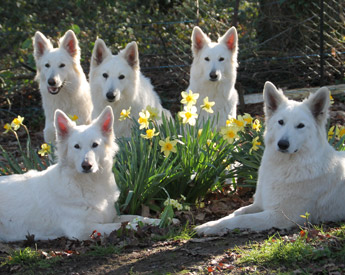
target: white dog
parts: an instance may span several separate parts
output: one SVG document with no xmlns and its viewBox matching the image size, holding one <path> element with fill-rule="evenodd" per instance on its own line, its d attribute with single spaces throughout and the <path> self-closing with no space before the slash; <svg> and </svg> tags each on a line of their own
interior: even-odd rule
<svg viewBox="0 0 345 275">
<path fill-rule="evenodd" d="M 94 106 L 92 117 L 96 117 L 105 106 L 110 105 L 113 109 L 115 119 L 114 129 L 117 137 L 123 136 L 127 137 L 131 135 L 131 131 L 132 121 L 128 119 L 124 121 L 119 121 L 121 110 L 131 108 L 131 116 L 139 118 L 138 114 L 149 105 L 154 108 L 160 113 L 164 111 L 165 116 L 171 117 L 170 112 L 162 107 L 160 100 L 153 88 L 149 80 L 140 72 L 139 63 L 138 48 L 136 42 L 131 42 L 117 55 L 113 55 L 102 39 L 97 39 L 93 50 L 90 72 L 90 83 L 92 99 Z"/>
<path fill-rule="evenodd" d="M 112 171 L 114 153 L 118 150 L 114 140 L 113 125 L 113 116 L 112 109 L 108 106 L 92 124 L 76 126 L 61 110 L 55 110 L 55 126 L 57 131 L 58 163 L 41 172 L 32 170 L 24 174 L 5 176 L 0 177 L 0 240 L 7 241 L 23 240 L 27 234 L 34 234 L 36 239 L 44 240 L 65 236 L 69 238 L 87 239 L 94 230 L 108 234 L 114 230 L 119 229 L 122 221 L 131 221 L 135 218 L 145 223 L 157 224 L 160 220 L 133 216 L 117 216 L 114 205 L 120 195 Z M 135 228 L 136 222 L 131 225 Z"/>
<path fill-rule="evenodd" d="M 238 39 L 237 32 L 235 27 L 230 28 L 223 36 L 218 39 L 218 42 L 211 42 L 210 38 L 198 27 L 194 27 L 191 39 L 192 43 L 193 61 L 190 74 L 190 83 L 187 91 L 191 90 L 194 93 L 199 93 L 199 98 L 197 102 L 197 106 L 199 110 L 204 98 L 208 97 L 210 101 L 214 101 L 214 115 L 219 115 L 218 126 L 225 126 L 228 116 L 236 117 L 236 108 L 238 101 L 238 95 L 235 86 L 237 71 Z M 200 111 L 199 120 L 208 119 L 211 115 L 204 111 Z"/>
<path fill-rule="evenodd" d="M 60 44 L 58 48 L 54 48 L 51 42 L 40 32 L 36 32 L 33 43 L 34 47 L 34 54 L 37 70 L 36 80 L 38 81 L 45 115 L 45 119 L 44 138 L 46 142 L 55 142 L 54 113 L 56 109 L 61 109 L 67 114 L 72 116 L 76 115 L 78 124 L 86 124 L 91 122 L 92 102 L 88 82 L 80 64 L 80 50 L 78 45 L 78 41 L 73 31 L 69 29 L 60 40 Z"/>
<path fill-rule="evenodd" d="M 235 228 L 247 228 L 258 231 L 273 228 L 290 228 L 296 224 L 303 224 L 305 220 L 300 215 L 310 212 L 310 222 L 315 223 L 326 221 L 339 221 L 345 219 L 345 206 L 344 202 L 345 186 L 345 152 L 338 152 L 327 142 L 326 125 L 330 100 L 329 90 L 325 88 L 320 89 L 303 102 L 290 101 L 271 82 L 266 82 L 264 89 L 264 97 L 266 121 L 265 144 L 266 146 L 259 171 L 259 176 L 257 188 L 253 204 L 239 209 L 232 214 L 219 220 L 206 223 L 195 228 L 198 234 L 223 234 Z"/>
</svg>

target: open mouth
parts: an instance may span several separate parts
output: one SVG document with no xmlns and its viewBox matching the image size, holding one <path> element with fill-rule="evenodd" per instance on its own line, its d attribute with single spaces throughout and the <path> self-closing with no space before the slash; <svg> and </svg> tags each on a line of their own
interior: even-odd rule
<svg viewBox="0 0 345 275">
<path fill-rule="evenodd" d="M 54 95 L 58 94 L 63 87 L 64 87 L 65 83 L 65 81 L 58 87 L 52 86 L 48 86 L 48 92 L 53 95 Z"/>
</svg>

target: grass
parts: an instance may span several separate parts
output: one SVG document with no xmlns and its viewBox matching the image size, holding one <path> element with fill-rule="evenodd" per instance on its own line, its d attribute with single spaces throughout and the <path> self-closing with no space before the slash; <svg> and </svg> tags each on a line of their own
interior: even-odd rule
<svg viewBox="0 0 345 275">
<path fill-rule="evenodd" d="M 341 263 L 345 263 L 345 224 L 338 226 L 329 230 L 325 230 L 321 227 L 312 226 L 311 228 L 301 230 L 300 234 L 295 234 L 291 237 L 286 236 L 282 237 L 276 234 L 270 237 L 262 243 L 256 243 L 250 244 L 243 248 L 237 248 L 235 249 L 239 256 L 237 264 L 254 265 L 265 268 L 276 269 L 280 269 L 283 267 L 287 270 L 301 269 L 310 271 L 317 266 L 321 266 L 329 262 Z"/>
<path fill-rule="evenodd" d="M 101 257 L 114 254 L 118 254 L 121 253 L 121 248 L 113 245 L 105 246 L 95 245 L 97 246 L 93 246 L 91 250 L 85 253 L 86 256 L 97 256 Z"/>
</svg>

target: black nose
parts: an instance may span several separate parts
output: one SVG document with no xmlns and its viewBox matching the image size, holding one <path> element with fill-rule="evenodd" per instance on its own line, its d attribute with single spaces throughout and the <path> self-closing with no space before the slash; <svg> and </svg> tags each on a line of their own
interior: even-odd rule
<svg viewBox="0 0 345 275">
<path fill-rule="evenodd" d="M 48 80 L 48 84 L 51 86 L 55 86 L 56 84 L 56 80 L 55 82 L 54 78 L 49 78 Z"/>
<path fill-rule="evenodd" d="M 83 161 L 81 165 L 83 169 L 85 172 L 89 172 L 92 167 L 92 165 L 87 161 Z"/>
<path fill-rule="evenodd" d="M 106 93 L 106 95 L 107 99 L 113 101 L 115 98 L 115 96 L 113 91 L 110 91 Z"/>
<path fill-rule="evenodd" d="M 211 71 L 209 75 L 210 76 L 210 80 L 214 81 L 218 79 L 218 75 L 215 71 Z"/>
<path fill-rule="evenodd" d="M 287 140 L 281 140 L 278 142 L 278 146 L 280 150 L 284 151 L 288 149 L 290 144 L 289 145 L 289 141 Z"/>
</svg>

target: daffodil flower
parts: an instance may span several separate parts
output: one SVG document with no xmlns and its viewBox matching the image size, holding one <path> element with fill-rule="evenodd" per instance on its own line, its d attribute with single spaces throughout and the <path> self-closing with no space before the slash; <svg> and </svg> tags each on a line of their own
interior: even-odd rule
<svg viewBox="0 0 345 275">
<path fill-rule="evenodd" d="M 159 135 L 159 132 L 155 133 L 155 129 L 147 129 L 146 132 L 145 136 L 144 134 L 141 134 L 141 138 L 142 137 L 146 139 L 151 139 L 155 136 Z"/>
<path fill-rule="evenodd" d="M 161 145 L 161 153 L 162 151 L 167 158 L 171 152 L 176 153 L 176 147 L 177 141 L 175 140 L 170 141 L 170 137 L 168 137 L 164 140 L 160 140 L 159 143 L 160 147 Z"/>
<path fill-rule="evenodd" d="M 7 123 L 4 125 L 5 132 L 3 133 L 6 133 L 10 131 L 11 129 L 12 131 L 12 127 L 11 124 Z"/>
<path fill-rule="evenodd" d="M 200 106 L 202 109 L 209 113 L 214 113 L 214 110 L 213 112 L 212 108 L 215 104 L 216 103 L 212 101 L 211 103 L 208 98 L 209 97 L 205 97 L 203 100 L 203 102 L 204 104 Z"/>
<path fill-rule="evenodd" d="M 13 119 L 12 124 L 11 122 L 11 126 L 14 131 L 17 131 L 19 129 L 23 122 L 24 118 L 25 117 L 18 116 L 17 118 Z"/>
<path fill-rule="evenodd" d="M 39 155 L 43 156 L 47 155 L 51 153 L 51 146 L 49 144 L 45 143 L 41 145 L 41 149 L 38 152 Z"/>
<path fill-rule="evenodd" d="M 345 135 L 345 127 L 343 126 L 339 128 L 337 126 L 336 131 L 336 136 L 339 140 L 340 139 Z"/>
<path fill-rule="evenodd" d="M 150 118 L 153 120 L 158 120 L 160 119 L 159 114 L 159 110 L 150 106 L 149 104 L 146 108 L 146 109 L 149 113 L 150 114 Z"/>
<path fill-rule="evenodd" d="M 179 112 L 178 114 L 182 119 L 182 123 L 184 124 L 188 123 L 192 126 L 194 126 L 196 124 L 196 120 L 198 116 L 197 112 L 197 108 L 194 106 L 188 106 L 188 105 L 184 107 L 184 111 Z"/>
<path fill-rule="evenodd" d="M 130 106 L 129 109 L 125 110 L 127 109 L 124 109 L 121 111 L 119 120 L 122 121 L 128 119 L 126 118 L 130 118 L 131 108 Z"/>
<path fill-rule="evenodd" d="M 250 153 L 251 155 L 252 151 L 256 151 L 260 148 L 258 146 L 262 145 L 261 144 L 261 143 L 259 140 L 258 142 L 259 136 L 258 136 L 252 140 L 252 147 L 249 151 L 249 155 Z"/>
<path fill-rule="evenodd" d="M 69 118 L 73 121 L 77 121 L 79 117 L 76 115 L 68 115 Z"/>
<path fill-rule="evenodd" d="M 182 98 L 181 103 L 187 105 L 187 106 L 191 106 L 196 104 L 198 97 L 199 99 L 199 94 L 197 93 L 193 93 L 190 89 L 188 94 L 187 92 L 183 92 L 181 93 L 183 100 Z"/>
<path fill-rule="evenodd" d="M 239 128 L 234 126 L 229 126 L 231 127 L 222 127 L 221 130 L 221 134 L 222 134 L 224 139 L 228 141 L 229 143 L 233 143 L 233 142 L 237 137 L 238 139 L 238 134 Z"/>
<path fill-rule="evenodd" d="M 149 126 L 149 122 L 150 114 L 147 110 L 141 110 L 143 111 L 139 113 L 139 117 L 138 121 L 140 125 L 139 129 L 143 129 L 146 128 L 146 130 Z"/>
<path fill-rule="evenodd" d="M 247 113 L 244 113 L 243 117 L 242 117 L 245 122 L 246 125 L 251 125 L 253 121 L 253 119 L 251 115 Z"/>
<path fill-rule="evenodd" d="M 262 126 L 261 125 L 260 120 L 256 119 L 255 119 L 252 125 L 253 130 L 254 130 L 258 132 L 259 132 Z"/>
<path fill-rule="evenodd" d="M 330 127 L 330 129 L 328 131 L 328 140 L 329 140 L 334 136 L 334 132 L 335 126 L 334 126 Z"/>
<path fill-rule="evenodd" d="M 334 99 L 330 93 L 330 105 L 334 104 Z"/>
</svg>

